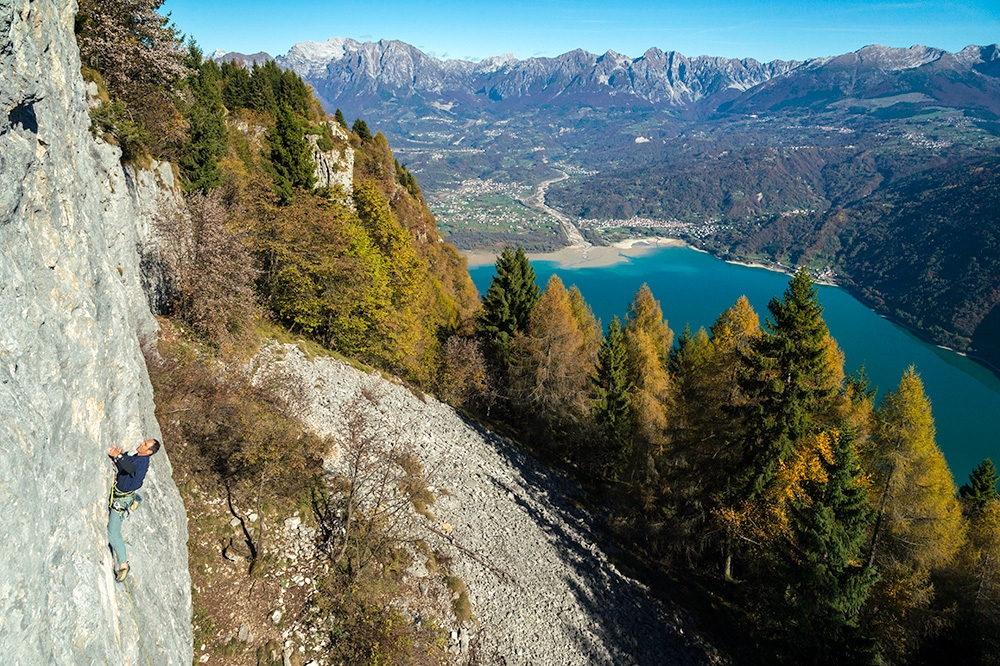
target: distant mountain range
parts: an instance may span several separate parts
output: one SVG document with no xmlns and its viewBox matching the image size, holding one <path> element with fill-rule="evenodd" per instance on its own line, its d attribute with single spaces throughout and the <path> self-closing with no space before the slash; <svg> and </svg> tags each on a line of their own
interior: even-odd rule
<svg viewBox="0 0 1000 666">
<path fill-rule="evenodd" d="M 437 59 L 397 40 L 361 43 L 351 39 L 333 38 L 325 42 L 301 42 L 275 60 L 313 85 L 325 106 L 360 112 L 393 103 L 417 103 L 431 113 L 465 115 L 477 110 L 514 111 L 525 106 L 587 104 L 605 107 L 640 105 L 661 109 L 691 109 L 703 114 L 722 110 L 743 113 L 773 109 L 791 103 L 816 103 L 914 93 L 926 95 L 928 102 L 980 107 L 1000 114 L 1000 47 L 969 46 L 956 54 L 919 45 L 906 49 L 869 46 L 854 53 L 799 62 L 778 60 L 763 64 L 753 59 L 731 59 L 705 56 L 689 57 L 677 52 L 652 48 L 636 59 L 610 51 L 600 56 L 579 49 L 556 57 L 519 60 L 510 55 L 487 58 L 477 62 Z M 249 62 L 259 62 L 264 54 L 221 54 L 227 59 L 238 57 Z"/>
</svg>

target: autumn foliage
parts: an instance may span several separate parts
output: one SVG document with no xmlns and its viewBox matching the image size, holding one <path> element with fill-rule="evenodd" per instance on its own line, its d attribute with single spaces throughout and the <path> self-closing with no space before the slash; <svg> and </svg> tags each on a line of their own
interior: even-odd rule
<svg viewBox="0 0 1000 666">
<path fill-rule="evenodd" d="M 961 640 L 980 664 L 998 653 L 986 627 L 997 627 L 995 542 L 996 470 L 985 462 L 962 492 L 967 499 L 964 513 L 954 482 L 934 438 L 933 417 L 918 374 L 910 367 L 898 386 L 877 403 L 863 373 L 846 378 L 843 354 L 827 329 L 815 288 L 806 270 L 794 274 L 785 293 L 770 302 L 765 324 L 742 297 L 707 330 L 684 330 L 675 341 L 660 304 L 645 285 L 633 296 L 623 323 L 616 316 L 601 336 L 581 296 L 553 276 L 537 301 L 524 299 L 523 277 L 529 269 L 510 250 L 501 257 L 479 319 L 480 338 L 500 344 L 489 373 L 506 392 L 504 419 L 532 449 L 567 467 L 598 490 L 612 508 L 608 525 L 665 572 L 701 581 L 741 609 L 726 619 L 743 663 L 911 663 Z M 512 304 L 527 314 L 518 325 Z"/>
</svg>

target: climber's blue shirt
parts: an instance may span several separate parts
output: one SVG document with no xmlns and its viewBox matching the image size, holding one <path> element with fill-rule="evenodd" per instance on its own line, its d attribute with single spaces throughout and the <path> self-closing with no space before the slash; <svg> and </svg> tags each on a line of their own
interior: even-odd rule
<svg viewBox="0 0 1000 666">
<path fill-rule="evenodd" d="M 141 487 L 148 469 L 149 463 L 149 456 L 141 456 L 125 454 L 115 461 L 118 471 L 116 483 L 116 487 L 119 493 L 126 493 L 135 491 Z"/>
</svg>

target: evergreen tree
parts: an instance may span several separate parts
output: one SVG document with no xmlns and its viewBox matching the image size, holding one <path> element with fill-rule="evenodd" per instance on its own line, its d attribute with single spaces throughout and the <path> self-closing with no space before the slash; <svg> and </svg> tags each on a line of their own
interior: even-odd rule
<svg viewBox="0 0 1000 666">
<path fill-rule="evenodd" d="M 335 120 L 344 130 L 348 129 L 348 124 L 347 126 L 346 120 L 340 108 L 337 108 L 335 112 Z"/>
<path fill-rule="evenodd" d="M 192 43 L 189 52 L 189 65 L 195 73 L 189 80 L 193 101 L 186 114 L 190 129 L 190 143 L 186 146 L 180 165 L 186 176 L 186 189 L 209 191 L 219 186 L 222 181 L 222 173 L 218 166 L 219 161 L 226 151 L 228 134 L 225 119 L 222 95 L 219 85 L 222 74 L 220 69 L 212 59 L 203 60 L 201 51 Z"/>
<path fill-rule="evenodd" d="M 365 143 L 372 141 L 373 137 L 367 124 L 362 118 L 356 118 L 352 126 L 351 131 L 355 134 Z"/>
<path fill-rule="evenodd" d="M 220 68 L 224 83 L 222 92 L 224 104 L 231 112 L 241 108 L 248 108 L 252 84 L 250 71 L 235 62 L 223 62 Z"/>
<path fill-rule="evenodd" d="M 787 653 L 794 663 L 872 663 L 873 646 L 859 626 L 859 613 L 877 579 L 875 569 L 865 565 L 862 556 L 874 515 L 851 433 L 832 431 L 814 435 L 817 474 L 804 479 L 792 494 L 788 507 L 789 525 L 779 561 L 779 592 L 785 618 L 783 625 L 789 636 Z"/>
<path fill-rule="evenodd" d="M 311 90 L 307 84 L 294 72 L 290 70 L 281 70 L 274 61 L 268 60 L 264 66 L 269 69 L 276 100 L 278 106 L 287 106 L 297 115 L 308 118 L 310 113 L 313 98 Z"/>
<path fill-rule="evenodd" d="M 289 204 L 293 198 L 292 187 L 311 189 L 315 182 L 315 168 L 309 144 L 305 137 L 305 127 L 288 106 L 284 105 L 278 108 L 274 127 L 268 132 L 266 139 L 270 149 L 270 165 L 275 184 L 275 190 L 283 204 Z"/>
<path fill-rule="evenodd" d="M 273 84 L 269 76 L 269 69 L 255 64 L 251 72 L 249 89 L 245 100 L 247 108 L 257 111 L 276 114 L 278 110 Z"/>
<path fill-rule="evenodd" d="M 513 336 L 517 333 L 526 331 L 532 313 L 540 298 L 541 292 L 535 281 L 535 273 L 522 248 L 515 250 L 507 245 L 495 262 L 496 271 L 482 303 L 483 307 L 478 320 L 478 333 L 484 344 L 484 350 L 496 377 L 501 380 L 505 377 L 510 359 L 510 346 Z"/>
<path fill-rule="evenodd" d="M 815 288 L 804 267 L 795 274 L 782 298 L 773 298 L 768 306 L 771 316 L 766 323 L 766 333 L 751 342 L 745 368 L 740 376 L 740 386 L 749 403 L 741 408 L 744 417 L 745 437 L 744 443 L 745 467 L 742 495 L 750 499 L 760 495 L 772 482 L 780 464 L 790 456 L 798 440 L 828 424 L 843 377 L 842 358 L 829 335 Z"/>
<path fill-rule="evenodd" d="M 598 389 L 598 397 L 594 409 L 595 419 L 607 443 L 606 450 L 599 463 L 610 478 L 617 478 L 624 470 L 626 460 L 630 457 L 629 445 L 632 433 L 632 419 L 630 403 L 631 385 L 628 374 L 628 356 L 624 340 L 624 329 L 618 317 L 614 316 L 599 351 L 596 381 Z"/>
<path fill-rule="evenodd" d="M 988 502 L 1000 499 L 1000 493 L 997 488 L 997 484 L 1000 477 L 994 464 L 990 458 L 986 458 L 983 462 L 978 465 L 970 475 L 970 482 L 962 486 L 959 491 L 960 497 L 971 500 L 977 509 L 982 510 Z"/>
</svg>

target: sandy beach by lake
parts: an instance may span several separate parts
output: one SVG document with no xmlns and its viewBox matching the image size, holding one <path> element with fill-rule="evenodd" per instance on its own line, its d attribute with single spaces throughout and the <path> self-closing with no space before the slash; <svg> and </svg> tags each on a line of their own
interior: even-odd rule
<svg viewBox="0 0 1000 666">
<path fill-rule="evenodd" d="M 528 258 L 533 261 L 548 261 L 558 263 L 561 268 L 591 268 L 612 266 L 633 257 L 641 256 L 658 248 L 673 246 L 685 246 L 685 242 L 678 239 L 655 237 L 622 240 L 609 246 L 577 245 L 566 247 L 550 253 L 529 253 Z M 493 264 L 499 253 L 485 250 L 461 251 L 467 259 L 470 267 Z"/>
</svg>

